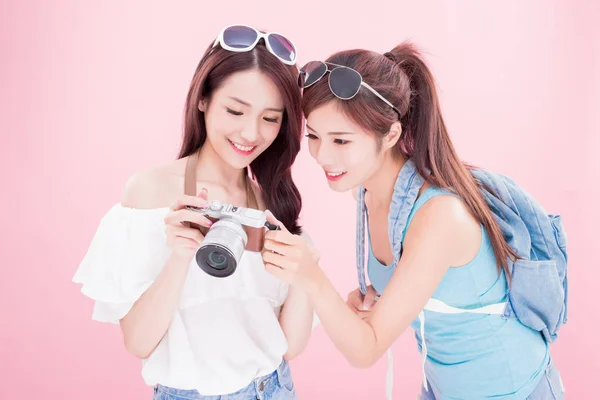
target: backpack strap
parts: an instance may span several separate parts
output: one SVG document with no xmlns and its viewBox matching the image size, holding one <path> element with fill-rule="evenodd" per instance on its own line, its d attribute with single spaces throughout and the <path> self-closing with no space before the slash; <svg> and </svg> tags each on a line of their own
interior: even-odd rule
<svg viewBox="0 0 600 400">
<path fill-rule="evenodd" d="M 425 182 L 424 178 L 420 175 L 413 161 L 409 159 L 405 163 L 401 169 L 395 183 L 393 195 L 388 216 L 388 234 L 394 258 L 393 264 L 397 263 L 402 253 L 402 244 L 407 224 L 407 221 L 421 188 Z M 365 248 L 366 244 L 365 239 L 365 221 L 366 215 L 365 194 L 366 190 L 361 184 L 358 189 L 357 203 L 356 236 L 356 258 L 358 278 L 360 290 L 363 295 L 367 294 L 367 289 L 365 271 Z"/>
<path fill-rule="evenodd" d="M 409 159 L 404 164 L 395 183 L 393 196 L 388 215 L 388 233 L 394 257 L 394 265 L 398 262 L 402 252 L 402 244 L 408 218 L 420 190 L 424 183 L 424 179 L 419 173 L 413 161 Z M 365 196 L 365 189 L 361 184 L 358 189 L 356 224 L 356 255 L 357 271 L 360 290 L 364 297 L 367 292 L 365 269 L 365 224 L 366 213 Z M 386 399 L 392 400 L 393 378 L 393 355 L 390 347 L 387 351 L 388 361 L 388 367 L 386 377 Z"/>
<path fill-rule="evenodd" d="M 426 180 L 419 174 L 416 166 L 413 161 L 409 159 L 402 168 L 395 183 L 393 195 L 388 216 L 388 233 L 394 258 L 393 264 L 395 265 L 399 260 L 403 251 L 403 243 L 409 217 L 420 191 Z"/>
</svg>

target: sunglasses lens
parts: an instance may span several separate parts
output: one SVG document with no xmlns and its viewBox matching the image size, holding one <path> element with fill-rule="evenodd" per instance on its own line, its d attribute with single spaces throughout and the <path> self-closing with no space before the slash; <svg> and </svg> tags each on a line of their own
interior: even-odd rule
<svg viewBox="0 0 600 400">
<path fill-rule="evenodd" d="M 330 72 L 329 82 L 331 91 L 338 97 L 345 100 L 353 98 L 359 91 L 362 79 L 360 75 L 357 71 L 347 68 L 339 67 Z"/>
<path fill-rule="evenodd" d="M 268 37 L 269 44 L 275 54 L 282 59 L 289 62 L 294 62 L 296 58 L 296 53 L 295 49 L 293 45 L 289 40 L 282 36 L 277 34 L 270 34 Z"/>
<path fill-rule="evenodd" d="M 232 48 L 244 49 L 250 47 L 256 40 L 258 35 L 256 31 L 251 28 L 243 26 L 233 26 L 226 29 L 223 35 L 223 40 L 226 45 Z"/>
<path fill-rule="evenodd" d="M 299 85 L 305 88 L 313 84 L 325 75 L 327 68 L 325 64 L 319 61 L 311 61 L 304 66 L 301 70 L 301 74 L 299 78 Z"/>
</svg>

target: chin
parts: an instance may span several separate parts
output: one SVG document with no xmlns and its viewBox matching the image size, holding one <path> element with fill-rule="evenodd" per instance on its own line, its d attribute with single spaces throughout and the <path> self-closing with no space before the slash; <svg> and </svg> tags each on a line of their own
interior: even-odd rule
<svg viewBox="0 0 600 400">
<path fill-rule="evenodd" d="M 331 190 L 341 193 L 349 191 L 354 187 L 350 185 L 349 185 L 345 182 L 343 180 L 336 182 L 328 181 L 328 186 L 329 186 Z"/>
<path fill-rule="evenodd" d="M 236 160 L 226 159 L 226 163 L 230 165 L 233 168 L 238 170 L 242 170 L 245 168 L 249 167 L 250 163 L 236 162 L 234 161 Z"/>
</svg>

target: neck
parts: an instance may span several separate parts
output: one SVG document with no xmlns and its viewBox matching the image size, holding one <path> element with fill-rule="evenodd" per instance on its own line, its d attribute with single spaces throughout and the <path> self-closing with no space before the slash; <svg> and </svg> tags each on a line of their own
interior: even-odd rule
<svg viewBox="0 0 600 400">
<path fill-rule="evenodd" d="M 405 158 L 393 158 L 390 151 L 384 157 L 382 164 L 378 169 L 376 173 L 371 176 L 363 185 L 367 191 L 365 201 L 368 208 L 373 209 L 379 209 L 383 208 L 387 210 L 391 203 L 395 184 L 397 180 L 399 173 L 405 162 Z"/>
<path fill-rule="evenodd" d="M 208 140 L 207 139 L 199 152 L 197 170 L 197 179 L 212 182 L 216 182 L 220 184 L 234 185 L 243 190 L 246 186 L 246 170 L 235 168 L 225 162 L 216 152 Z"/>
</svg>

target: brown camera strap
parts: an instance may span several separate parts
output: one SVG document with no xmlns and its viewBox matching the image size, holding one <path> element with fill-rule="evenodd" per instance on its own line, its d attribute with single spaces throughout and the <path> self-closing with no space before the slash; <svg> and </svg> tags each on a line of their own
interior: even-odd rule
<svg viewBox="0 0 600 400">
<path fill-rule="evenodd" d="M 184 194 L 191 196 L 196 196 L 197 192 L 196 176 L 196 172 L 198 159 L 198 152 L 195 152 L 188 157 L 186 167 L 184 181 Z"/>
</svg>

